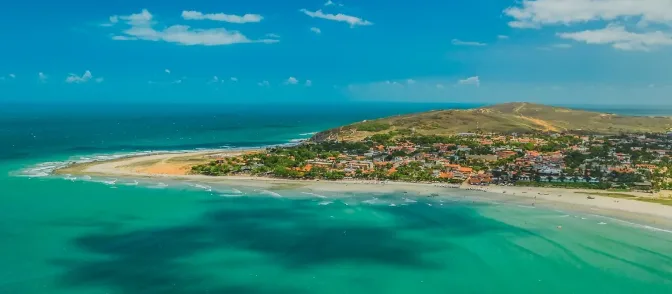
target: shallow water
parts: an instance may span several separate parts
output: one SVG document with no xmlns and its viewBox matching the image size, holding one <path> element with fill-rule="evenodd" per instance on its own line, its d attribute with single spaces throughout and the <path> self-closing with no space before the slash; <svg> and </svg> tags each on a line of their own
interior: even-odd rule
<svg viewBox="0 0 672 294">
<path fill-rule="evenodd" d="M 91 123 L 88 119 L 75 117 L 52 125 L 68 126 L 31 139 L 29 133 L 40 126 L 25 124 L 23 131 L 14 124 L 0 125 L 1 142 L 13 142 L 14 148 L 3 145 L 0 172 L 0 293 L 362 293 L 595 293 L 672 293 L 672 234 L 593 215 L 534 208 L 514 203 L 490 203 L 463 201 L 463 191 L 447 190 L 441 197 L 429 198 L 408 194 L 316 192 L 298 189 L 258 190 L 250 187 L 149 180 L 54 176 L 22 177 L 15 173 L 40 163 L 92 156 L 92 149 L 110 151 L 103 154 L 157 150 L 180 150 L 195 145 L 209 147 L 212 141 L 232 147 L 257 146 L 261 138 L 223 127 L 211 134 L 218 121 L 201 122 L 176 115 L 171 121 L 190 122 L 189 133 L 170 136 L 198 138 L 180 146 L 163 133 L 115 127 L 114 119 L 129 125 L 128 118 L 113 117 L 112 122 Z M 282 144 L 320 127 L 302 122 L 288 122 L 281 129 L 275 125 L 257 132 L 273 134 L 272 144 Z M 325 126 L 342 124 L 343 117 L 321 118 Z M 94 135 L 70 135 L 80 128 L 97 130 Z M 166 118 L 151 115 L 142 122 L 159 121 Z M 101 143 L 106 133 L 118 134 Z M 116 148 L 129 145 L 123 142 L 136 142 L 133 148 Z"/>
</svg>

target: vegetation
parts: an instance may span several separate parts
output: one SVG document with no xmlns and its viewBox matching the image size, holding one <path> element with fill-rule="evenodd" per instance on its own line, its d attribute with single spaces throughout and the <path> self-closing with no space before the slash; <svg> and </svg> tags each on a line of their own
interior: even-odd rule
<svg viewBox="0 0 672 294">
<path fill-rule="evenodd" d="M 636 196 L 628 194 L 611 192 L 591 192 L 585 193 L 587 192 L 575 192 L 577 193 L 600 196 L 616 198 L 621 198 L 625 199 L 632 198 L 637 198 Z"/>
<path fill-rule="evenodd" d="M 522 186 L 571 188 L 608 190 L 609 197 L 631 197 L 615 190 L 627 192 L 633 190 L 654 192 L 663 189 L 672 189 L 672 138 L 666 134 L 623 134 L 610 136 L 539 132 L 527 134 L 472 133 L 451 135 L 426 134 L 418 133 L 415 128 L 396 128 L 383 132 L 371 132 L 360 140 L 318 140 L 292 147 L 272 148 L 266 152 L 226 158 L 194 166 L 191 172 L 213 176 L 242 174 L 297 179 L 317 179 L 338 180 L 347 178 L 415 182 L 433 182 L 468 183 L 473 185 L 502 184 L 512 184 Z M 369 122 L 364 128 L 370 130 L 391 127 L 377 122 Z M 514 111 L 524 111 L 519 107 Z"/>
<path fill-rule="evenodd" d="M 387 123 L 378 122 L 374 121 L 369 121 L 371 122 L 364 122 L 357 125 L 357 130 L 359 131 L 374 132 L 378 132 L 390 129 L 391 126 Z"/>
<path fill-rule="evenodd" d="M 639 197 L 641 198 L 637 198 L 637 200 L 642 201 L 648 202 L 661 204 L 665 205 L 672 206 L 672 199 L 668 198 L 651 198 Z"/>
<path fill-rule="evenodd" d="M 385 132 L 392 126 L 396 129 L 414 130 L 417 134 L 428 135 L 449 135 L 467 132 L 487 133 L 491 132 L 500 133 L 514 133 L 572 132 L 592 134 L 607 134 L 614 135 L 622 133 L 664 133 L 672 128 L 672 119 L 667 117 L 657 117 L 625 116 L 571 109 L 528 103 L 507 103 L 477 109 L 432 111 L 423 113 L 398 116 L 359 123 L 348 126 L 319 133 L 313 139 L 317 141 L 325 140 L 338 134 L 340 139 L 353 140 L 360 140 L 367 136 L 357 132 Z"/>
<path fill-rule="evenodd" d="M 539 187 L 562 188 L 585 189 L 598 189 L 600 190 L 607 189 L 611 186 L 607 183 L 582 183 L 562 182 L 562 183 L 530 181 L 528 182 L 519 181 L 515 183 L 516 186 L 529 187 Z"/>
</svg>

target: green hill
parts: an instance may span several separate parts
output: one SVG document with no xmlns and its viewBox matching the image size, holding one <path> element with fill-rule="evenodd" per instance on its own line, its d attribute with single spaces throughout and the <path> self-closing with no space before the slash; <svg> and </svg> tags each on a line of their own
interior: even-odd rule
<svg viewBox="0 0 672 294">
<path fill-rule="evenodd" d="M 595 134 L 639 133 L 650 132 L 658 133 L 667 132 L 672 128 L 672 117 L 628 116 L 596 112 L 530 103 L 504 103 L 480 108 L 463 110 L 443 110 L 390 117 L 356 123 L 316 134 L 312 140 L 320 141 L 328 139 L 357 140 L 378 133 L 386 133 L 390 131 L 412 132 L 427 135 L 447 135 L 468 132 L 525 133 L 536 132 L 569 132 Z"/>
</svg>

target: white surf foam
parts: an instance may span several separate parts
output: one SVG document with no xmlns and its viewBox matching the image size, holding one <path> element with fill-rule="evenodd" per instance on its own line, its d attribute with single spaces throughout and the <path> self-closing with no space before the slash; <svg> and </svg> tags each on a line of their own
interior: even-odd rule
<svg viewBox="0 0 672 294">
<path fill-rule="evenodd" d="M 160 182 L 156 185 L 152 186 L 148 186 L 147 188 L 154 189 L 163 189 L 169 186 L 164 183 Z"/>
<path fill-rule="evenodd" d="M 101 181 L 101 183 L 108 185 L 115 185 L 117 181 L 117 179 L 111 179 L 113 180 Z"/>
<path fill-rule="evenodd" d="M 324 206 L 334 203 L 331 201 L 323 201 L 317 204 L 320 205 Z"/>
<path fill-rule="evenodd" d="M 310 132 L 306 133 L 302 133 L 298 135 L 305 136 L 311 136 L 317 134 L 317 132 Z"/>
<path fill-rule="evenodd" d="M 212 191 L 212 187 L 208 186 L 209 185 L 195 184 L 189 184 L 189 186 L 196 188 L 205 190 L 206 191 L 210 192 Z"/>
<path fill-rule="evenodd" d="M 283 197 L 283 196 L 275 192 L 266 190 L 261 190 L 259 191 L 263 194 L 269 195 L 275 197 Z"/>
<path fill-rule="evenodd" d="M 374 197 L 374 198 L 367 200 L 362 201 L 362 203 L 368 204 L 370 205 L 374 205 L 387 204 L 387 202 Z"/>
<path fill-rule="evenodd" d="M 219 194 L 220 197 L 242 197 L 242 195 L 240 194 Z"/>
<path fill-rule="evenodd" d="M 640 224 L 611 217 L 593 214 L 591 215 L 597 217 L 598 217 L 614 221 L 620 223 L 639 228 L 641 228 L 653 231 L 668 233 L 672 233 L 672 230 L 669 230 L 655 227 L 647 225 Z"/>
<path fill-rule="evenodd" d="M 320 198 L 329 198 L 326 196 L 314 193 L 308 192 L 300 192 L 303 194 L 314 196 Z"/>
<path fill-rule="evenodd" d="M 132 181 L 134 182 L 129 182 L 123 183 L 121 184 L 128 186 L 136 186 L 140 183 L 137 181 Z"/>
</svg>

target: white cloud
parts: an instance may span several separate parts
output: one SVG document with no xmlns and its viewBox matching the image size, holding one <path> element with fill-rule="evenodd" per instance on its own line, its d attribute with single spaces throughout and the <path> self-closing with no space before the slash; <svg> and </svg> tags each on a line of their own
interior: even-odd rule
<svg viewBox="0 0 672 294">
<path fill-rule="evenodd" d="M 416 83 L 416 81 L 412 79 L 409 79 L 405 82 L 407 82 L 407 84 L 411 85 Z"/>
<path fill-rule="evenodd" d="M 275 39 L 280 38 L 280 36 L 276 34 L 271 33 L 264 35 L 269 38 L 273 38 Z"/>
<path fill-rule="evenodd" d="M 631 51 L 637 50 L 640 51 L 648 51 L 656 47 L 663 46 L 672 46 L 672 35 L 661 31 L 638 33 L 627 31 L 624 26 L 612 24 L 603 29 L 591 30 L 569 33 L 559 33 L 558 36 L 565 39 L 569 39 L 582 42 L 589 44 L 595 44 L 610 45 L 617 49 Z"/>
<path fill-rule="evenodd" d="M 11 72 L 8 76 L 13 79 L 16 78 L 16 75 L 12 73 Z"/>
<path fill-rule="evenodd" d="M 310 30 L 311 31 L 317 34 L 321 34 L 321 29 L 316 27 L 311 27 Z"/>
<path fill-rule="evenodd" d="M 230 80 L 234 82 L 238 82 L 238 78 L 236 77 L 231 77 Z"/>
<path fill-rule="evenodd" d="M 436 84 L 436 88 L 439 89 L 444 89 L 444 85 L 440 84 Z"/>
<path fill-rule="evenodd" d="M 259 22 L 264 18 L 260 15 L 256 14 L 246 14 L 242 16 L 236 15 L 231 15 L 222 13 L 206 14 L 196 11 L 183 11 L 181 15 L 183 19 L 188 20 L 205 20 L 220 21 L 225 22 L 242 24 L 247 23 L 255 23 Z"/>
<path fill-rule="evenodd" d="M 38 75 L 39 80 L 42 82 L 47 82 L 45 81 L 49 78 L 42 72 L 39 72 Z"/>
<path fill-rule="evenodd" d="M 214 76 L 210 82 L 213 83 L 219 83 L 220 81 L 218 77 L 216 76 Z"/>
<path fill-rule="evenodd" d="M 504 13 L 513 19 L 508 25 L 517 28 L 540 28 L 544 26 L 569 26 L 594 22 L 611 22 L 604 29 L 592 29 L 574 32 L 563 32 L 556 34 L 561 38 L 584 42 L 588 44 L 609 45 L 619 50 L 640 51 L 649 51 L 655 47 L 672 46 L 672 1 L 668 0 L 523 0 L 514 6 L 504 10 Z"/>
<path fill-rule="evenodd" d="M 181 79 L 179 79 L 172 82 L 174 84 L 180 84 L 184 81 Z"/>
<path fill-rule="evenodd" d="M 347 15 L 339 13 L 340 14 L 326 14 L 319 10 L 313 12 L 305 9 L 301 9 L 300 11 L 313 18 L 319 18 L 333 21 L 344 22 L 348 23 L 352 28 L 358 25 L 365 26 L 369 25 L 373 25 L 373 23 L 354 16 Z"/>
<path fill-rule="evenodd" d="M 111 16 L 110 19 L 114 18 L 122 20 L 133 26 L 143 26 L 150 25 L 153 18 L 153 16 L 147 9 L 143 9 L 140 13 L 123 16 Z"/>
<path fill-rule="evenodd" d="M 111 37 L 113 40 L 124 41 L 138 40 L 138 38 L 134 37 L 118 35 L 115 35 Z"/>
<path fill-rule="evenodd" d="M 222 28 L 210 28 L 204 29 L 194 28 L 184 25 L 173 25 L 158 30 L 154 28 L 155 22 L 152 14 L 144 8 L 141 13 L 122 16 L 116 16 L 119 20 L 124 22 L 128 27 L 119 34 L 114 35 L 111 39 L 127 41 L 133 40 L 160 41 L 190 46 L 194 45 L 213 46 L 228 45 L 240 43 L 276 43 L 280 41 L 273 39 L 267 39 L 253 40 L 249 39 L 239 31 L 229 30 Z"/>
<path fill-rule="evenodd" d="M 168 74 L 169 74 L 172 72 L 168 69 L 164 69 L 164 72 Z"/>
<path fill-rule="evenodd" d="M 537 49 L 546 51 L 550 51 L 556 49 L 569 49 L 573 47 L 571 44 L 560 43 L 558 44 L 554 44 L 547 46 L 545 46 L 537 47 Z"/>
<path fill-rule="evenodd" d="M 550 46 L 553 48 L 564 49 L 568 49 L 574 47 L 570 44 L 566 44 L 562 43 L 560 44 L 554 44 Z"/>
<path fill-rule="evenodd" d="M 484 43 L 469 41 L 462 41 L 458 39 L 454 39 L 450 42 L 454 45 L 459 46 L 485 46 L 488 44 Z"/>
<path fill-rule="evenodd" d="M 402 84 L 396 81 L 393 81 L 387 80 L 381 83 L 382 84 L 386 85 L 399 86 L 403 86 Z"/>
<path fill-rule="evenodd" d="M 259 84 L 257 85 L 262 87 L 266 87 L 270 86 L 270 83 L 268 81 L 265 80 L 256 84 Z"/>
<path fill-rule="evenodd" d="M 87 70 L 80 76 L 71 73 L 66 79 L 65 81 L 68 83 L 85 83 L 92 79 L 92 73 L 88 70 Z"/>
<path fill-rule="evenodd" d="M 295 77 L 290 77 L 286 80 L 285 84 L 295 85 L 296 84 L 299 82 Z"/>
<path fill-rule="evenodd" d="M 306 80 L 305 85 L 305 86 L 309 87 L 312 86 L 312 81 L 310 80 Z"/>
<path fill-rule="evenodd" d="M 109 17 L 109 22 L 101 24 L 100 26 L 106 27 L 110 27 L 113 26 L 118 23 L 119 18 L 117 17 L 119 16 L 114 15 Z"/>
<path fill-rule="evenodd" d="M 458 82 L 459 85 L 473 85 L 477 87 L 480 86 L 480 78 L 477 76 L 473 76 L 475 77 L 470 77 L 466 79 L 460 80 Z"/>
<path fill-rule="evenodd" d="M 104 79 L 103 77 L 99 77 L 95 79 L 95 82 L 97 83 L 101 83 L 105 80 Z"/>
<path fill-rule="evenodd" d="M 509 36 L 505 35 L 498 35 L 497 38 L 500 39 L 504 40 L 505 39 L 509 39 Z"/>
<path fill-rule="evenodd" d="M 672 1 L 666 0 L 522 0 L 516 6 L 507 8 L 504 13 L 515 20 L 508 24 L 516 28 L 537 28 L 546 25 L 568 25 L 600 20 L 607 21 L 636 17 L 648 23 L 672 24 Z"/>
<path fill-rule="evenodd" d="M 341 7 L 344 5 L 340 3 L 336 3 L 330 0 L 326 1 L 328 2 L 325 2 L 324 6 L 333 6 L 335 5 Z"/>
</svg>

